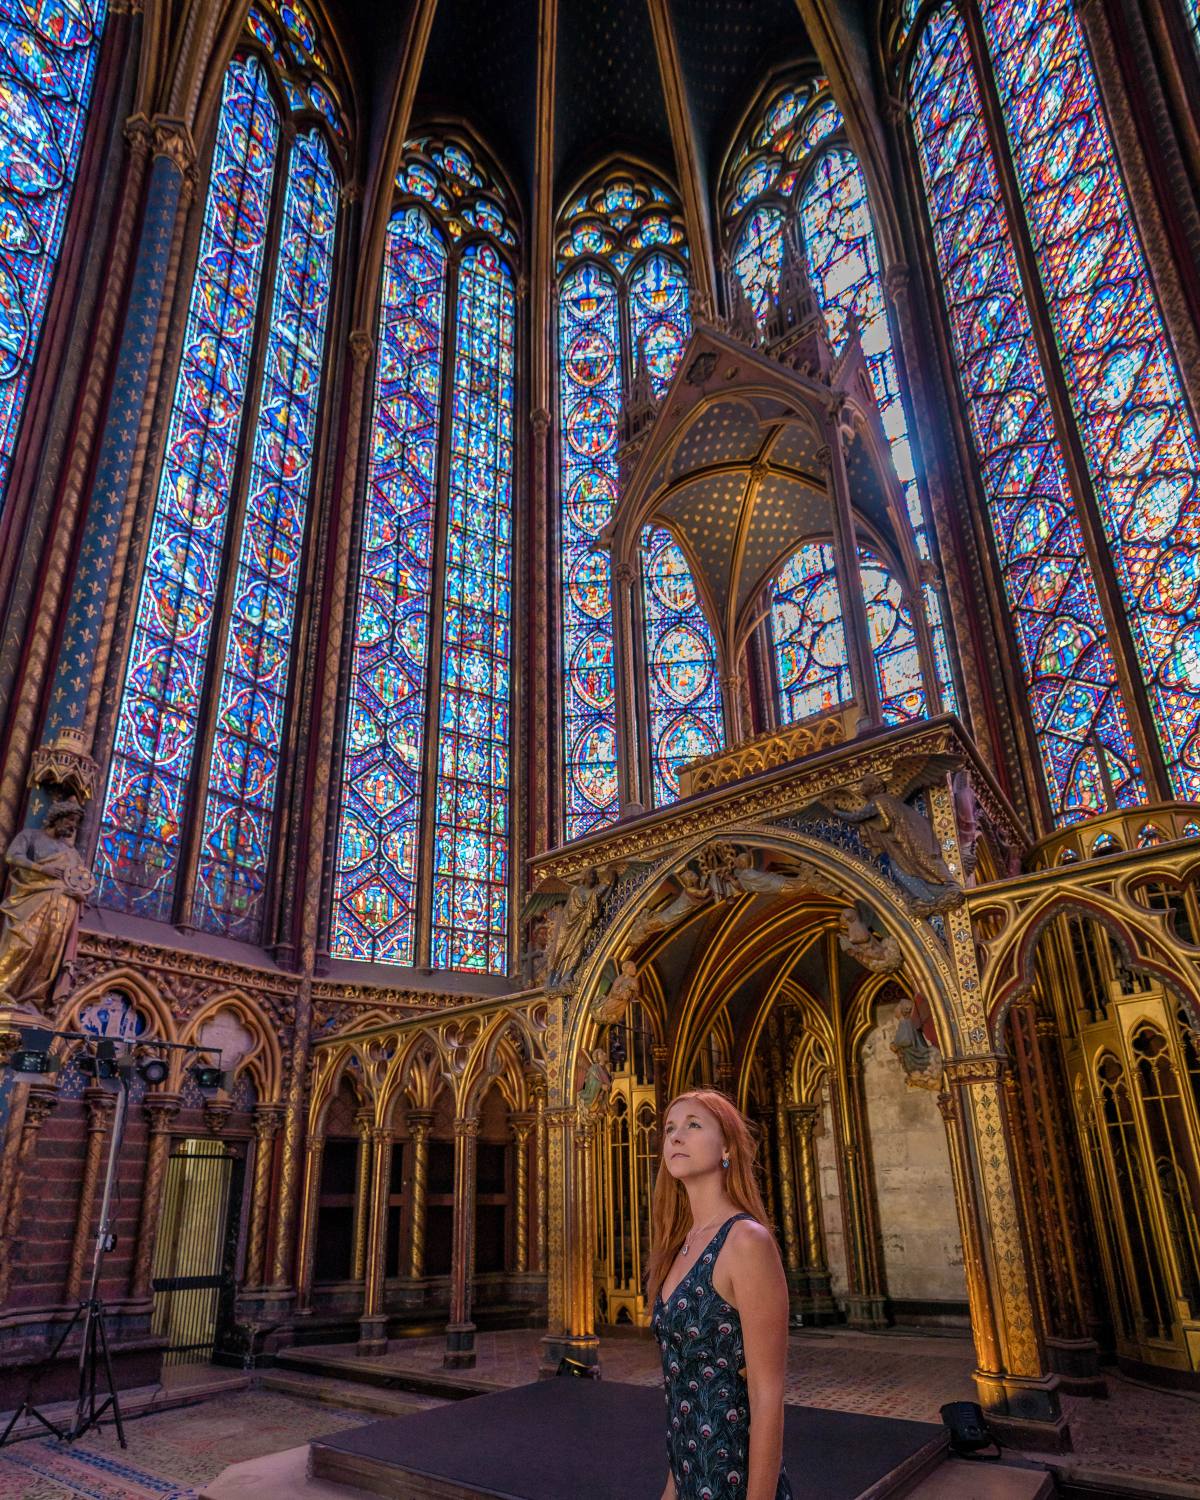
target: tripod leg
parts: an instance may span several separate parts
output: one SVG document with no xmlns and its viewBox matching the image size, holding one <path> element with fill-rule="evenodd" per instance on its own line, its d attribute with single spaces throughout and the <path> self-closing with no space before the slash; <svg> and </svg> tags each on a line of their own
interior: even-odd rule
<svg viewBox="0 0 1200 1500">
<path fill-rule="evenodd" d="M 122 1450 L 127 1447 L 120 1410 L 117 1389 L 114 1377 L 103 1315 L 100 1311 L 97 1321 L 98 1330 L 103 1354 L 106 1376 L 109 1390 L 114 1423 Z"/>
</svg>

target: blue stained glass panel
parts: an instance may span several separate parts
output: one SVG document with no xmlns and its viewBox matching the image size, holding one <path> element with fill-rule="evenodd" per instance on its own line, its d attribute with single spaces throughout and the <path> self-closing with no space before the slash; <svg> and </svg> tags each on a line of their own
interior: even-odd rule
<svg viewBox="0 0 1200 1500">
<path fill-rule="evenodd" d="M 258 941 L 287 698 L 289 662 L 319 409 L 337 214 L 339 184 L 322 137 L 316 132 L 298 137 L 291 150 L 274 292 L 225 660 L 222 673 L 196 880 L 194 920 L 199 927 L 251 941 Z"/>
<path fill-rule="evenodd" d="M 1072 0 L 981 0 L 980 10 L 1037 263 L 1111 554 L 1175 794 L 1186 799 L 1200 796 L 1200 435 L 1184 394 L 1098 93 L 1092 64 Z"/>
<path fill-rule="evenodd" d="M 777 293 L 783 257 L 784 239 L 784 219 L 780 209 L 760 205 L 750 213 L 740 233 L 733 255 L 733 268 L 757 320 L 761 322 Z"/>
<path fill-rule="evenodd" d="M 0 0 L 0 512 L 4 504 L 10 467 L 62 239 L 84 132 L 106 10 L 105 0 L 72 0 L 71 4 Z"/>
<path fill-rule="evenodd" d="M 1043 373 L 1011 243 L 963 23 L 951 6 L 931 15 L 917 47 L 910 84 L 914 129 L 955 354 L 1028 695 L 1045 780 L 1056 819 L 1061 823 L 1104 809 L 1106 777 L 1122 806 L 1144 800 L 1145 792 L 1093 575 L 1053 422 Z"/>
<path fill-rule="evenodd" d="M 642 533 L 641 554 L 651 761 L 653 777 L 653 806 L 664 806 L 679 799 L 677 772 L 691 760 L 717 752 L 725 744 L 715 642 L 686 557 L 667 529 L 648 526 Z"/>
<path fill-rule="evenodd" d="M 572 840 L 616 818 L 618 795 L 610 564 L 608 554 L 596 544 L 612 513 L 617 493 L 616 452 L 622 391 L 618 296 L 613 277 L 590 262 L 569 273 L 560 290 L 559 339 L 563 508 L 561 522 L 562 600 L 565 837 Z"/>
<path fill-rule="evenodd" d="M 827 712 L 852 699 L 853 693 L 833 548 L 825 542 L 800 545 L 775 580 L 770 617 L 781 719 L 788 724 Z"/>
<path fill-rule="evenodd" d="M 515 300 L 511 274 L 490 245 L 470 247 L 460 267 L 456 328 L 442 671 L 434 825 L 432 960 L 434 967 L 501 973 L 508 971 L 510 755 L 510 696 Z"/>
<path fill-rule="evenodd" d="M 192 765 L 236 452 L 241 428 L 275 164 L 279 125 L 262 65 L 253 57 L 231 63 L 226 73 L 197 264 L 160 479 L 139 595 L 97 850 L 98 900 L 158 920 L 170 917 L 182 832 L 186 792 Z"/>
<path fill-rule="evenodd" d="M 630 293 L 631 339 L 636 359 L 647 359 L 655 397 L 661 397 L 675 372 L 691 330 L 687 279 L 683 268 L 673 259 L 663 253 L 655 253 L 639 264 L 632 277 Z"/>
<path fill-rule="evenodd" d="M 868 640 L 872 652 L 884 723 L 891 725 L 927 718 L 927 703 L 911 609 L 894 574 L 880 556 L 871 549 L 860 546 L 858 554 L 860 575 L 866 611 Z"/>
<path fill-rule="evenodd" d="M 336 843 L 331 951 L 335 956 L 398 963 L 413 961 L 417 849 L 424 756 L 434 507 L 438 449 L 447 251 L 440 235 L 420 208 L 393 213 L 387 231 L 349 699 L 346 722 L 339 824 Z"/>
<path fill-rule="evenodd" d="M 850 316 L 856 317 L 863 350 L 896 473 L 900 481 L 919 560 L 930 560 L 931 552 L 927 520 L 916 476 L 884 295 L 877 249 L 864 178 L 855 156 L 846 148 L 832 145 L 820 157 L 802 196 L 799 212 L 809 276 L 825 317 L 834 349 L 840 351 L 848 339 Z M 929 586 L 923 593 L 938 667 L 944 675 L 939 684 L 944 707 L 954 710 L 956 702 L 937 590 Z"/>
</svg>

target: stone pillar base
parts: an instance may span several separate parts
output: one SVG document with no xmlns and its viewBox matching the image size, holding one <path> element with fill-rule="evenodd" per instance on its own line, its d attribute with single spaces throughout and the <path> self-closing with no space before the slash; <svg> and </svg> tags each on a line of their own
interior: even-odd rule
<svg viewBox="0 0 1200 1500">
<path fill-rule="evenodd" d="M 830 1273 L 826 1271 L 802 1270 L 788 1274 L 790 1310 L 794 1321 L 805 1326 L 822 1326 L 841 1322 L 842 1315 L 832 1295 Z"/>
<path fill-rule="evenodd" d="M 1061 1390 L 1069 1394 L 1106 1398 L 1109 1393 L 1107 1381 L 1100 1369 L 1098 1344 L 1091 1338 L 1069 1339 L 1046 1337 L 1045 1342 L 1046 1359 L 1050 1371 L 1059 1376 Z"/>
<path fill-rule="evenodd" d="M 596 1372 L 598 1379 L 600 1371 L 600 1359 L 599 1340 L 596 1335 L 573 1336 L 563 1332 L 546 1335 L 541 1341 L 541 1353 L 538 1369 L 538 1378 L 552 1378 L 557 1376 L 561 1360 L 567 1358 Z"/>
<path fill-rule="evenodd" d="M 1060 1408 L 1059 1398 L 1060 1380 L 1056 1373 L 1030 1379 L 975 1370 L 973 1378 L 988 1425 L 1002 1443 L 1012 1447 L 1047 1452 L 1069 1452 L 1073 1447 L 1068 1423 Z"/>
<path fill-rule="evenodd" d="M 470 1321 L 458 1324 L 449 1324 L 446 1328 L 446 1348 L 443 1359 L 443 1367 L 449 1369 L 469 1369 L 474 1368 L 476 1361 L 474 1342 L 476 1326 Z"/>
<path fill-rule="evenodd" d="M 859 1294 L 848 1294 L 845 1298 L 846 1317 L 847 1327 L 862 1330 L 873 1330 L 889 1327 L 886 1311 L 886 1298 L 877 1295 Z"/>
<path fill-rule="evenodd" d="M 360 1319 L 357 1351 L 359 1355 L 367 1356 L 387 1353 L 388 1348 L 387 1327 L 388 1320 L 385 1314 L 368 1318 Z"/>
</svg>

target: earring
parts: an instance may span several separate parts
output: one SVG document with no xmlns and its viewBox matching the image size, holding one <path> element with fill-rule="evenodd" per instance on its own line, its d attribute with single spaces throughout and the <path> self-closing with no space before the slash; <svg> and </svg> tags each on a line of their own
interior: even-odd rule
<svg viewBox="0 0 1200 1500">
<path fill-rule="evenodd" d="M 730 1163 L 730 1158 L 727 1152 L 722 1154 L 721 1165 L 723 1169 L 728 1170 Z"/>
</svg>

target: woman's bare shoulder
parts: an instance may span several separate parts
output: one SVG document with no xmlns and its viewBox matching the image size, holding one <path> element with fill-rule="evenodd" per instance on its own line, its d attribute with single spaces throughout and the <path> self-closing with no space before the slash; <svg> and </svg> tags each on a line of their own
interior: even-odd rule
<svg viewBox="0 0 1200 1500">
<path fill-rule="evenodd" d="M 726 1241 L 732 1259 L 739 1263 L 759 1263 L 778 1257 L 778 1250 L 774 1235 L 767 1226 L 752 1218 L 739 1219 L 732 1227 Z"/>
</svg>

